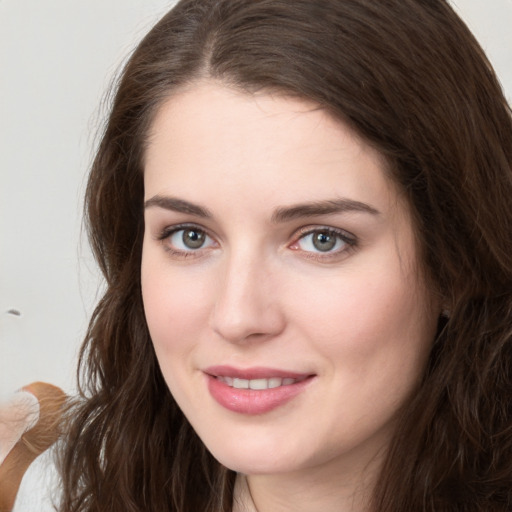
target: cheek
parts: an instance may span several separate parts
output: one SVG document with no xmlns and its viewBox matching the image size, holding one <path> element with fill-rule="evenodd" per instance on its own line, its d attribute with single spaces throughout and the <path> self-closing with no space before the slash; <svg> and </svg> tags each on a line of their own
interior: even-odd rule
<svg viewBox="0 0 512 512">
<path fill-rule="evenodd" d="M 436 321 L 427 312 L 424 298 L 407 279 L 398 279 L 388 267 L 388 273 L 367 273 L 365 279 L 350 279 L 345 275 L 344 287 L 339 287 L 327 297 L 320 294 L 311 298 L 307 309 L 303 307 L 303 320 L 298 329 L 308 333 L 309 347 L 313 346 L 316 354 L 320 354 L 323 360 L 322 375 L 330 385 L 325 393 L 325 399 L 332 405 L 326 409 L 318 402 L 314 414 L 320 424 L 328 425 L 327 430 L 334 441 L 351 436 L 355 432 L 364 437 L 390 423 L 398 410 L 409 398 L 417 387 L 424 371 L 434 336 Z"/>
<path fill-rule="evenodd" d="M 188 350 L 192 342 L 198 338 L 195 334 L 207 322 L 209 297 L 208 285 L 205 281 L 179 269 L 175 271 L 166 263 L 143 253 L 141 272 L 142 295 L 146 318 L 151 337 L 159 358 L 161 354 L 183 352 Z"/>
<path fill-rule="evenodd" d="M 187 272 L 171 271 L 168 264 L 156 261 L 151 264 L 150 259 L 143 257 L 141 279 L 143 301 L 147 324 L 161 372 L 168 387 L 177 402 L 183 406 L 193 402 L 193 387 L 188 385 L 190 376 L 193 372 L 193 353 L 201 338 L 201 330 L 208 320 L 207 291 L 204 286 L 198 286 L 197 280 L 186 276 Z"/>
<path fill-rule="evenodd" d="M 359 378 L 364 374 L 372 375 L 371 381 L 386 373 L 389 378 L 393 378 L 393 371 L 404 371 L 412 375 L 421 373 L 435 334 L 436 323 L 435 316 L 428 312 L 432 309 L 427 303 L 427 297 L 421 293 L 413 277 L 404 275 L 402 268 L 385 265 L 381 267 L 375 265 L 370 269 L 360 269 L 352 274 L 348 272 L 337 281 L 329 283 L 328 294 L 320 288 L 308 288 L 309 300 L 296 301 L 296 318 L 301 318 L 300 330 L 308 333 L 309 340 L 326 359 L 330 360 L 333 370 L 339 365 L 343 365 L 341 376 Z"/>
</svg>

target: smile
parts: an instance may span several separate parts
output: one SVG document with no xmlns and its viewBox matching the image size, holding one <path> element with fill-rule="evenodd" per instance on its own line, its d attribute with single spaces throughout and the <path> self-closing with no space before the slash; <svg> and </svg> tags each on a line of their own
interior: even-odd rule
<svg viewBox="0 0 512 512">
<path fill-rule="evenodd" d="M 226 366 L 210 367 L 204 371 L 207 382 L 207 388 L 212 398 L 225 409 L 239 414 L 250 415 L 260 415 L 269 412 L 286 404 L 303 393 L 314 379 L 315 375 L 304 373 L 300 373 L 264 368 L 255 368 L 242 370 Z"/>
<path fill-rule="evenodd" d="M 274 377 L 270 378 L 248 379 L 237 378 L 225 376 L 216 376 L 216 379 L 226 384 L 230 387 L 238 389 L 264 390 L 277 388 L 283 386 L 289 386 L 306 379 L 308 376 L 297 379 L 288 377 L 286 378 Z"/>
</svg>

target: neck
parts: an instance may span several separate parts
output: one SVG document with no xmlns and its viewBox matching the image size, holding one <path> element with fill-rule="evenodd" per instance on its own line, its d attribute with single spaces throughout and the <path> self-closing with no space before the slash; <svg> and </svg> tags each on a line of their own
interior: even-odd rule
<svg viewBox="0 0 512 512">
<path fill-rule="evenodd" d="M 315 509 L 324 512 L 368 512 L 370 497 L 373 490 L 381 463 L 381 456 L 357 470 L 345 471 L 333 462 L 333 466 L 326 465 L 316 468 L 310 468 L 306 471 L 298 471 L 293 473 L 265 475 L 246 475 L 238 474 L 235 491 L 235 500 L 232 512 L 310 512 Z"/>
</svg>

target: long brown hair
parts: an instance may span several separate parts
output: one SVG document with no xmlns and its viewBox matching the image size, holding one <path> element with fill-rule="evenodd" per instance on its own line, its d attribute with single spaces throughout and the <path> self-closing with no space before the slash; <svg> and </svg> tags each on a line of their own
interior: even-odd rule
<svg viewBox="0 0 512 512">
<path fill-rule="evenodd" d="M 143 230 L 143 165 L 147 131 L 159 106 L 178 89 L 201 78 L 215 78 L 247 92 L 266 90 L 313 100 L 379 150 L 389 163 L 390 173 L 408 199 L 413 213 L 424 273 L 431 288 L 441 296 L 445 309 L 420 388 L 403 411 L 374 493 L 371 508 L 375 512 L 512 511 L 512 114 L 490 65 L 471 33 L 445 0 L 182 0 L 146 36 L 123 69 L 112 104 L 110 115 L 90 173 L 86 198 L 86 216 L 92 246 L 106 281 L 106 291 L 94 313 L 81 353 L 80 399 L 72 410 L 62 461 L 63 489 L 62 512 L 123 511 L 228 512 L 232 505 L 234 474 L 213 459 L 177 407 L 162 378 L 145 322 L 139 277 Z"/>
</svg>

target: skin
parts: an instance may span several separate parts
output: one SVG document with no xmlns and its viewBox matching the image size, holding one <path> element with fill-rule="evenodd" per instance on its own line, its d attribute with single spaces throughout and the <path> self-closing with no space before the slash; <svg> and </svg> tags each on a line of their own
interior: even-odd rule
<svg viewBox="0 0 512 512">
<path fill-rule="evenodd" d="M 174 94 L 159 110 L 152 126 L 145 161 L 145 233 L 141 273 L 143 298 L 148 325 L 163 375 L 177 402 L 211 453 L 226 466 L 247 476 L 246 503 L 261 512 L 364 510 L 382 455 L 390 439 L 398 410 L 417 388 L 434 336 L 440 308 L 418 273 L 417 250 L 408 207 L 387 175 L 384 159 L 345 126 L 312 103 L 269 93 L 247 94 L 208 80 Z M 250 415 L 228 411 L 213 399 L 206 384 L 204 369 L 219 364 L 240 368 L 269 367 L 313 375 L 305 389 L 285 404 L 264 414 Z M 276 211 L 299 205 L 344 199 L 369 207 L 321 213 L 301 210 L 276 222 Z M 208 210 L 209 217 L 170 209 L 158 198 L 177 198 Z M 203 246 L 195 250 L 183 244 L 181 227 L 184 222 L 205 235 Z M 332 250 L 321 251 L 312 242 L 311 230 L 326 234 L 336 241 Z"/>
</svg>

